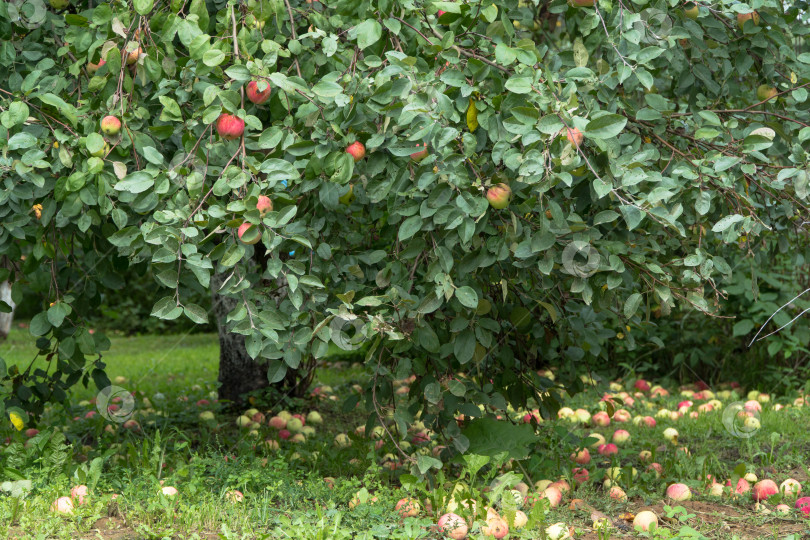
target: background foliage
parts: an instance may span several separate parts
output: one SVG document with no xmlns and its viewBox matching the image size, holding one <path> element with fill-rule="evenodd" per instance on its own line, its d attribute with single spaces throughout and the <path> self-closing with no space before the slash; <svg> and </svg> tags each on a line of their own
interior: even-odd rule
<svg viewBox="0 0 810 540">
<path fill-rule="evenodd" d="M 687 367 L 704 375 L 745 350 L 744 337 L 799 289 L 791 273 L 805 264 L 808 175 L 810 56 L 805 42 L 807 1 L 711 2 L 692 20 L 677 0 L 599 1 L 597 6 L 576 8 L 560 1 L 534 3 L 510 0 L 412 3 L 386 0 L 202 2 L 140 0 L 49 10 L 37 24 L 1 4 L 0 144 L 0 251 L 12 267 L 18 297 L 26 285 L 47 298 L 29 326 L 42 353 L 52 357 L 54 370 L 22 374 L 1 372 L 5 405 L 39 411 L 39 401 L 65 399 L 64 388 L 79 381 L 107 384 L 98 355 L 109 345 L 103 334 L 86 332 L 106 289 L 126 289 L 128 272 L 148 265 L 160 291 L 150 313 L 157 319 L 211 322 L 201 301 L 214 271 L 229 275 L 221 292 L 240 301 L 228 319 L 231 331 L 244 334 L 249 354 L 268 361 L 268 377 L 276 382 L 311 357 L 319 358 L 359 320 L 375 375 L 364 400 L 372 422 L 393 395 L 392 379 L 416 375 L 410 408 L 398 408 L 394 418 L 404 426 L 421 407 L 425 424 L 441 426 L 459 452 L 469 443 L 452 418 L 459 413 L 474 417 L 537 396 L 544 411 L 556 405 L 550 382 L 535 372 L 550 363 L 561 364 L 573 393 L 583 368 L 621 359 Z M 768 341 L 757 357 L 805 358 L 806 329 Z M 214 124 L 224 111 L 245 119 L 245 136 L 229 142 L 217 136 Z M 512 204 L 501 211 L 489 206 L 484 192 L 502 181 L 512 188 Z M 260 107 L 245 100 L 245 85 L 252 80 L 269 82 L 273 97 Z M 238 242 L 235 229 L 245 221 L 259 226 L 261 244 Z M 104 138 L 98 124 L 108 113 L 122 119 L 121 134 Z M 356 163 L 344 150 L 355 139 L 364 143 L 368 156 Z M 275 209 L 262 218 L 255 207 L 259 194 L 271 196 Z M 756 94 L 760 84 L 777 89 L 770 102 Z M 585 134 L 579 145 L 563 136 L 570 127 Z M 738 25 L 738 17 L 755 9 L 761 19 Z M 700 353 L 673 347 L 674 340 L 700 347 Z M 424 160 L 410 158 L 420 144 L 429 150 Z"/>
</svg>

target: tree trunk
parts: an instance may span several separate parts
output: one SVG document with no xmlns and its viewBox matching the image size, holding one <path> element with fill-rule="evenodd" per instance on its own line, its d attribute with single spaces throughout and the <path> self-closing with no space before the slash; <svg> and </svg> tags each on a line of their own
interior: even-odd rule
<svg viewBox="0 0 810 540">
<path fill-rule="evenodd" d="M 225 321 L 228 313 L 236 307 L 237 303 L 235 299 L 217 294 L 228 274 L 214 274 L 211 279 L 212 301 L 212 310 L 215 316 L 218 330 L 220 349 L 220 359 L 218 380 L 221 385 L 218 392 L 220 399 L 227 400 L 239 406 L 244 404 L 243 394 L 267 387 L 268 383 L 267 373 L 265 365 L 252 359 L 248 354 L 245 347 L 245 336 L 228 332 Z"/>
<path fill-rule="evenodd" d="M 11 306 L 11 313 L 0 312 L 0 339 L 5 339 L 8 335 L 10 331 L 13 319 L 13 313 L 16 306 L 11 297 L 11 284 L 7 281 L 0 283 L 0 300 Z"/>
</svg>

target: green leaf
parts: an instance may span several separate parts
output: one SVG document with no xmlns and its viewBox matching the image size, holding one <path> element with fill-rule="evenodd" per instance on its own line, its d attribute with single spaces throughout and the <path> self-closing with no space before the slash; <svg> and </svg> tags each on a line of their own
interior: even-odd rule
<svg viewBox="0 0 810 540">
<path fill-rule="evenodd" d="M 215 67 L 221 64 L 225 60 L 226 56 L 224 52 L 218 49 L 208 49 L 203 55 L 203 63 L 207 66 L 211 67 Z"/>
<path fill-rule="evenodd" d="M 231 267 L 238 263 L 244 257 L 245 253 L 245 248 L 238 244 L 232 244 L 225 253 L 220 261 L 220 264 L 225 267 Z"/>
<path fill-rule="evenodd" d="M 147 191 L 154 186 L 155 181 L 151 174 L 145 171 L 137 171 L 128 175 L 122 180 L 115 184 L 114 189 L 118 191 L 125 191 L 130 193 L 137 194 Z"/>
<path fill-rule="evenodd" d="M 422 225 L 422 218 L 417 215 L 415 216 L 411 216 L 402 223 L 399 229 L 398 237 L 401 242 L 409 239 L 421 229 Z"/>
<path fill-rule="evenodd" d="M 29 331 L 32 336 L 43 336 L 51 330 L 52 326 L 48 319 L 46 312 L 40 312 L 32 318 L 29 324 Z"/>
<path fill-rule="evenodd" d="M 533 79 L 529 77 L 514 75 L 508 79 L 505 84 L 505 88 L 511 92 L 517 94 L 529 94 L 532 90 Z"/>
<path fill-rule="evenodd" d="M 338 84 L 334 82 L 327 81 L 321 80 L 312 88 L 314 94 L 320 97 L 328 98 L 332 98 L 342 93 L 344 88 Z"/>
<path fill-rule="evenodd" d="M 274 384 L 280 382 L 285 378 L 287 371 L 287 367 L 286 363 L 276 359 L 273 359 L 268 362 L 267 377 L 270 384 Z"/>
<path fill-rule="evenodd" d="M 441 461 L 437 459 L 430 456 L 424 455 L 419 455 L 417 459 L 417 467 L 422 475 L 424 475 L 432 468 L 441 469 L 443 465 Z"/>
<path fill-rule="evenodd" d="M 8 140 L 8 149 L 13 150 L 29 148 L 35 145 L 37 141 L 36 137 L 29 133 L 25 132 L 21 132 L 11 136 Z"/>
<path fill-rule="evenodd" d="M 74 106 L 69 104 L 59 97 L 51 93 L 47 93 L 37 96 L 42 103 L 53 106 L 64 118 L 68 119 L 71 124 L 75 126 L 78 120 L 78 111 Z"/>
<path fill-rule="evenodd" d="M 153 307 L 151 315 L 166 320 L 173 320 L 179 317 L 183 312 L 182 307 L 178 306 L 173 296 L 166 296 L 157 302 Z"/>
<path fill-rule="evenodd" d="M 616 114 L 604 114 L 588 123 L 585 129 L 588 136 L 602 139 L 609 139 L 618 136 L 623 130 L 627 122 L 627 118 Z"/>
<path fill-rule="evenodd" d="M 205 0 L 192 0 L 189 10 L 189 13 L 197 15 L 199 28 L 203 32 L 207 32 L 210 18 L 209 15 Z"/>
<path fill-rule="evenodd" d="M 381 38 L 382 32 L 382 27 L 379 22 L 373 19 L 368 19 L 358 25 L 350 31 L 349 36 L 352 39 L 356 39 L 358 47 L 362 50 L 376 43 Z"/>
<path fill-rule="evenodd" d="M 154 6 L 154 0 L 133 0 L 133 5 L 137 13 L 144 16 L 149 14 L 152 10 Z"/>
<path fill-rule="evenodd" d="M 724 217 L 720 220 L 712 227 L 712 231 L 718 233 L 724 231 L 733 225 L 743 220 L 745 218 L 741 215 L 737 214 L 733 214 Z"/>
<path fill-rule="evenodd" d="M 62 302 L 57 302 L 50 306 L 47 312 L 47 316 L 48 320 L 52 326 L 56 327 L 60 327 L 66 316 L 68 312 L 67 308 L 65 306 Z"/>
<path fill-rule="evenodd" d="M 455 290 L 455 295 L 461 304 L 468 308 L 473 309 L 477 308 L 479 301 L 478 296 L 474 289 L 468 286 L 463 286 Z"/>
<path fill-rule="evenodd" d="M 246 66 L 242 65 L 232 65 L 225 70 L 225 74 L 232 79 L 240 82 L 252 80 L 252 76 L 250 72 Z"/>
<path fill-rule="evenodd" d="M 184 306 L 184 312 L 187 317 L 194 322 L 198 324 L 204 324 L 208 322 L 208 315 L 206 311 L 201 306 L 191 303 L 189 303 Z"/>
<path fill-rule="evenodd" d="M 182 116 L 180 108 L 177 102 L 173 99 L 165 95 L 158 98 L 163 107 L 161 111 L 160 118 L 161 121 L 175 121 L 182 122 Z"/>
<path fill-rule="evenodd" d="M 754 322 L 748 319 L 744 319 L 739 321 L 734 325 L 733 330 L 733 337 L 737 337 L 742 336 L 749 334 L 754 327 Z"/>
<path fill-rule="evenodd" d="M 643 298 L 640 293 L 634 293 L 628 297 L 624 305 L 624 310 L 623 310 L 625 317 L 629 319 L 633 317 L 638 309 Z"/>
</svg>

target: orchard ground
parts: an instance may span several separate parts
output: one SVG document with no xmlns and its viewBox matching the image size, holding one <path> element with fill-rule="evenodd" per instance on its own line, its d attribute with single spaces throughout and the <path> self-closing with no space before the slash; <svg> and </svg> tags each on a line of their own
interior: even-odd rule
<svg viewBox="0 0 810 540">
<path fill-rule="evenodd" d="M 497 455 L 484 436 L 471 437 L 471 447 L 488 456 L 450 459 L 436 434 L 417 422 L 397 444 L 411 456 L 439 456 L 447 462 L 425 482 L 413 475 L 408 461 L 378 427 L 366 436 L 363 429 L 369 414 L 364 404 L 347 412 L 343 403 L 370 379 L 365 367 L 333 357 L 320 368 L 307 399 L 291 399 L 276 395 L 256 399 L 246 427 L 216 402 L 217 337 L 205 335 L 115 338 L 106 360 L 111 380 L 134 395 L 132 415 L 104 418 L 92 401 L 98 398 L 94 385 L 76 387 L 68 409 L 53 407 L 36 426 L 26 425 L 18 432 L 5 420 L 0 430 L 3 451 L 0 460 L 6 479 L 18 479 L 0 491 L 0 536 L 12 538 L 398 538 L 443 538 L 434 527 L 454 489 L 465 499 L 476 499 L 481 513 L 474 519 L 462 505 L 455 511 L 470 520 L 470 538 L 480 537 L 486 524 L 484 507 L 490 506 L 508 521 L 514 518 L 516 500 L 529 519 L 525 528 L 509 530 L 509 538 L 544 538 L 546 531 L 590 539 L 647 536 L 657 538 L 807 538 L 810 520 L 794 508 L 795 497 L 775 495 L 757 510 L 750 491 L 734 497 L 726 486 L 721 496 L 710 496 L 706 474 L 723 483 L 748 474 L 780 483 L 791 477 L 810 490 L 807 463 L 810 456 L 810 408 L 801 402 L 800 394 L 763 397 L 718 385 L 709 392 L 664 383 L 670 395 L 654 389 L 637 394 L 634 376 L 613 382 L 600 380 L 562 404 L 581 416 L 541 421 L 535 433 L 523 420 L 530 411 L 496 411 L 503 419 L 491 435 L 496 444 L 527 458 L 512 460 Z M 18 327 L 0 347 L 5 363 L 25 369 L 37 351 L 26 331 Z M 549 508 L 549 491 L 537 491 L 535 483 L 564 478 L 573 488 L 556 508 Z M 84 505 L 76 497 L 70 516 L 50 511 L 52 503 L 78 485 L 89 486 Z M 617 444 L 617 454 L 602 456 L 591 433 L 599 433 L 610 443 L 617 428 L 629 431 L 630 439 Z M 656 513 L 660 527 L 655 534 L 633 531 L 633 515 L 645 509 Z M 303 416 L 303 428 L 291 421 L 288 434 L 268 425 L 283 410 Z M 692 498 L 681 502 L 665 501 L 666 487 L 674 482 L 688 485 Z M 396 502 L 407 497 L 419 500 L 419 514 L 402 519 L 395 510 Z M 612 499 L 604 482 L 610 476 L 628 500 Z M 608 426 L 595 427 L 591 416 L 604 409 L 611 418 Z M 540 496 L 536 504 L 509 497 L 511 488 L 528 489 L 529 502 Z M 588 447 L 591 461 L 576 465 L 569 456 Z M 667 427 L 678 430 L 677 443 L 664 437 Z M 127 412 L 127 398 L 113 402 L 122 414 Z M 632 418 L 654 416 L 654 428 Z M 176 487 L 177 496 L 162 495 L 161 487 Z M 593 527 L 599 518 L 607 518 L 608 530 Z M 790 505 L 788 514 L 776 513 L 778 502 Z M 618 408 L 629 411 L 631 419 L 623 423 Z M 661 465 L 661 477 L 649 468 L 651 461 Z M 746 421 L 744 404 L 748 400 L 753 420 Z M 245 495 L 241 502 L 232 502 L 235 490 Z M 32 439 L 26 431 L 33 427 L 40 431 Z M 608 405 L 605 393 L 617 398 Z"/>
</svg>

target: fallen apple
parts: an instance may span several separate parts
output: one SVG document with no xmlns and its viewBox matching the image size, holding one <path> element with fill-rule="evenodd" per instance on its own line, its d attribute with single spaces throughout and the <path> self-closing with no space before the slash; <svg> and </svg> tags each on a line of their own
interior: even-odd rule
<svg viewBox="0 0 810 540">
<path fill-rule="evenodd" d="M 638 513 L 633 520 L 633 525 L 635 529 L 647 532 L 656 529 L 658 526 L 658 519 L 655 513 L 646 510 Z"/>
<path fill-rule="evenodd" d="M 674 501 L 683 501 L 687 500 L 691 498 L 691 491 L 687 485 L 679 483 L 675 483 L 667 487 L 666 493 L 666 497 Z"/>
<path fill-rule="evenodd" d="M 769 479 L 765 479 L 758 482 L 754 485 L 752 494 L 755 501 L 759 502 L 766 500 L 771 496 L 777 494 L 779 491 L 778 487 L 774 481 Z"/>
</svg>

